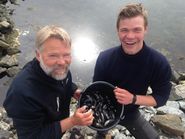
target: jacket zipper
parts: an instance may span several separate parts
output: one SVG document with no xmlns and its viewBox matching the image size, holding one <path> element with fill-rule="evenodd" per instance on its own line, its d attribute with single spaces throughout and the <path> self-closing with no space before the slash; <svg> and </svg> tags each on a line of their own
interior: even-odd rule
<svg viewBox="0 0 185 139">
<path fill-rule="evenodd" d="M 57 112 L 59 112 L 60 101 L 59 97 L 56 98 L 57 108 Z"/>
</svg>

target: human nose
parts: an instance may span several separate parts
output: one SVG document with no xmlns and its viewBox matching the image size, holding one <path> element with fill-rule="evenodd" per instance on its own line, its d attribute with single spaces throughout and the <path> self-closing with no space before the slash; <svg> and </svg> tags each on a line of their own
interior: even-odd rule
<svg viewBox="0 0 185 139">
<path fill-rule="evenodd" d="M 57 59 L 57 64 L 62 65 L 64 65 L 66 63 L 64 58 L 62 57 L 61 57 Z"/>
<path fill-rule="evenodd" d="M 132 31 L 129 31 L 126 35 L 127 38 L 134 38 L 135 35 L 134 34 Z"/>
</svg>

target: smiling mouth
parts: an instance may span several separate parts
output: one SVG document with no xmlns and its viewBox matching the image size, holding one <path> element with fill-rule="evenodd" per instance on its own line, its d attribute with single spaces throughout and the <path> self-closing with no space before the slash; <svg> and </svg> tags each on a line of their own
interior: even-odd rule
<svg viewBox="0 0 185 139">
<path fill-rule="evenodd" d="M 137 43 L 135 42 L 125 42 L 126 45 L 135 45 Z"/>
</svg>

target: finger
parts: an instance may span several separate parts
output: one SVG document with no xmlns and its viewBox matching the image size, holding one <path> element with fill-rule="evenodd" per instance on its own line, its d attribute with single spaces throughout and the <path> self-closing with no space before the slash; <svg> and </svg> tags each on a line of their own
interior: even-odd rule
<svg viewBox="0 0 185 139">
<path fill-rule="evenodd" d="M 80 113 L 83 113 L 87 111 L 86 108 L 87 110 L 87 106 L 85 105 L 81 107 L 76 110 Z"/>
<path fill-rule="evenodd" d="M 93 114 L 89 114 L 91 115 L 85 117 L 84 120 L 85 122 L 89 122 L 92 123 L 94 119 L 94 118 Z"/>
<path fill-rule="evenodd" d="M 93 115 L 93 113 L 92 109 L 87 110 L 89 111 L 84 112 L 83 116 L 85 117 L 89 117 L 89 116 Z"/>
<path fill-rule="evenodd" d="M 116 90 L 115 95 L 117 97 L 124 97 L 126 95 L 124 93 L 118 92 Z"/>
<path fill-rule="evenodd" d="M 115 86 L 113 91 L 115 92 L 118 88 L 119 87 Z"/>
</svg>

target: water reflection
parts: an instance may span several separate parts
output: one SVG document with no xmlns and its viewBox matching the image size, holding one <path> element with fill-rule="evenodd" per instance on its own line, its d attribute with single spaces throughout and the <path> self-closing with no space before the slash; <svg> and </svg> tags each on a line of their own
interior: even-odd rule
<svg viewBox="0 0 185 139">
<path fill-rule="evenodd" d="M 93 41 L 92 39 L 87 37 L 81 36 L 77 38 L 72 45 L 73 56 L 78 62 L 82 62 L 89 63 L 96 59 L 98 52 L 99 51 L 97 46 Z"/>
</svg>

